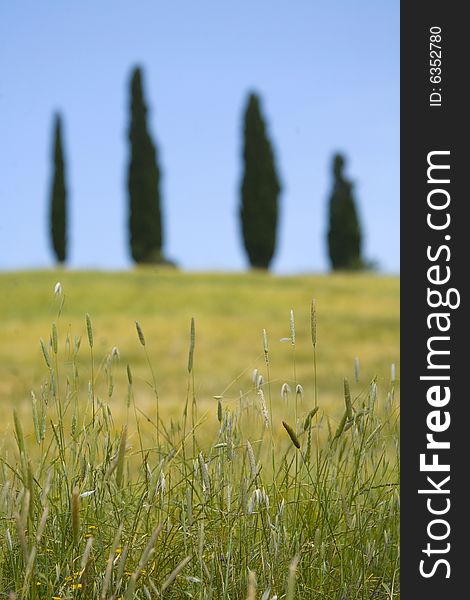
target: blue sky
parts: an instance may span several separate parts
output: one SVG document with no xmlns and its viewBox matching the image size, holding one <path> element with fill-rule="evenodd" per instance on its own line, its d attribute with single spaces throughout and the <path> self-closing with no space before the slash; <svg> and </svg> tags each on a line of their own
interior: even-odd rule
<svg viewBox="0 0 470 600">
<path fill-rule="evenodd" d="M 338 150 L 349 156 L 347 173 L 355 182 L 358 205 L 365 236 L 365 254 L 387 272 L 399 272 L 399 2 L 395 0 L 294 0 L 209 0 L 69 1 L 3 2 L 0 11 L 0 54 L 2 58 L 0 85 L 0 199 L 2 210 L 0 225 L 0 269 L 52 267 L 53 262 L 48 233 L 48 197 L 51 174 L 52 115 L 55 110 L 62 111 L 70 204 L 69 265 L 75 268 L 126 268 L 131 265 L 128 252 L 126 180 L 129 79 L 133 65 L 143 65 L 151 131 L 157 144 L 162 172 L 165 253 L 187 270 L 239 270 L 247 267 L 238 224 L 238 194 L 241 172 L 241 117 L 247 93 L 252 89 L 260 92 L 283 186 L 278 246 L 272 270 L 279 273 L 315 272 L 328 270 L 325 236 L 332 153 Z"/>
</svg>

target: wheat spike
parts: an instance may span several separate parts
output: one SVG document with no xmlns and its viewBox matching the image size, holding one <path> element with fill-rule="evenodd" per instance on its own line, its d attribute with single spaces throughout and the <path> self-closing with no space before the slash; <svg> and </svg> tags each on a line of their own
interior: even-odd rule
<svg viewBox="0 0 470 600">
<path fill-rule="evenodd" d="M 316 299 L 312 299 L 311 306 L 311 338 L 313 347 L 315 348 L 317 343 L 317 316 Z"/>
<path fill-rule="evenodd" d="M 89 313 L 86 313 L 86 325 L 88 340 L 90 348 L 93 348 L 94 341 L 93 334 L 92 322 Z"/>
<path fill-rule="evenodd" d="M 145 338 L 143 332 L 143 331 L 138 321 L 135 321 L 135 324 L 139 340 L 142 346 L 145 347 L 146 343 L 145 342 Z"/>
<path fill-rule="evenodd" d="M 290 425 L 284 421 L 282 421 L 282 423 L 288 434 L 292 442 L 296 448 L 300 449 L 300 443 L 298 439 L 296 434 Z"/>
<path fill-rule="evenodd" d="M 188 372 L 191 373 L 193 368 L 193 362 L 195 343 L 195 322 L 194 317 L 191 318 L 190 333 L 190 343 L 188 359 Z"/>
</svg>

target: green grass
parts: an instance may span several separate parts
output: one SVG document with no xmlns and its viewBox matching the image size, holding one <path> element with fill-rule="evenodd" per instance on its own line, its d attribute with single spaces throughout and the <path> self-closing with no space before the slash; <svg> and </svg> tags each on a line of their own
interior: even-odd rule
<svg viewBox="0 0 470 600">
<path fill-rule="evenodd" d="M 341 600 L 398 598 L 399 525 L 398 388 L 390 379 L 390 364 L 398 359 L 398 280 L 367 275 L 277 278 L 264 275 L 192 275 L 148 270 L 122 274 L 52 272 L 2 275 L 2 403 L 5 412 L 0 479 L 0 599 L 13 591 L 18 599 L 219 598 L 284 598 Z M 312 346 L 310 301 L 317 298 L 316 347 Z M 191 316 L 196 323 L 192 369 L 188 370 Z M 56 280 L 61 282 L 66 301 L 59 317 L 60 298 L 52 294 Z M 354 381 L 354 357 L 360 357 L 360 378 Z M 17 417 L 8 419 L 7 413 L 14 405 Z M 267 328 L 267 353 L 261 332 Z M 84 313 L 92 315 L 88 332 Z M 253 369 L 264 377 L 253 381 Z M 44 352 L 37 341 L 44 338 Z"/>
</svg>

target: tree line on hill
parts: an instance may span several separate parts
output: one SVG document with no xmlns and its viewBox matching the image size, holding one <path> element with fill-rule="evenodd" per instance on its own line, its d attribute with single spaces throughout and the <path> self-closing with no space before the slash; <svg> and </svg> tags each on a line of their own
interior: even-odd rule
<svg viewBox="0 0 470 600">
<path fill-rule="evenodd" d="M 239 216 L 241 235 L 245 251 L 252 268 L 269 269 L 276 249 L 279 215 L 279 198 L 282 190 L 272 146 L 263 115 L 259 96 L 252 92 L 248 97 L 244 113 L 243 138 L 243 172 L 240 190 Z M 157 150 L 149 131 L 147 121 L 147 107 L 143 90 L 143 75 L 140 67 L 136 67 L 132 73 L 130 85 L 130 120 L 128 134 L 130 156 L 127 181 L 128 199 L 128 235 L 130 255 L 136 264 L 161 264 L 170 263 L 163 252 L 164 241 L 161 206 L 160 177 Z M 354 196 L 353 183 L 344 175 L 345 159 L 343 155 L 337 153 L 333 158 L 333 183 L 329 201 L 328 231 L 326 238 L 331 268 L 335 270 L 358 270 L 366 267 L 362 254 L 362 234 Z M 67 258 L 67 231 L 68 227 L 67 198 L 61 116 L 58 112 L 54 117 L 53 148 L 53 172 L 50 196 L 50 235 L 52 248 L 58 263 L 63 264 Z"/>
</svg>

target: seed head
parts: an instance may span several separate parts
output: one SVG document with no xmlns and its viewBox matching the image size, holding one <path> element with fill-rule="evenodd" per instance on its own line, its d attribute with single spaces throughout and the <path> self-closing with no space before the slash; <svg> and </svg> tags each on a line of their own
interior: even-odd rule
<svg viewBox="0 0 470 600">
<path fill-rule="evenodd" d="M 318 409 L 318 407 L 316 407 L 310 411 L 307 416 L 304 423 L 304 431 L 308 431 L 306 430 L 309 429 L 313 416 L 317 413 Z"/>
<path fill-rule="evenodd" d="M 295 331 L 295 325 L 294 312 L 292 308 L 290 311 L 290 326 L 291 342 L 294 347 L 296 342 Z"/>
<path fill-rule="evenodd" d="M 145 347 L 145 339 L 142 328 L 138 322 L 139 321 L 135 321 L 135 324 L 139 340 L 141 344 L 141 345 Z"/>
<path fill-rule="evenodd" d="M 290 425 L 284 421 L 282 421 L 282 423 L 288 434 L 292 442 L 296 448 L 300 449 L 300 443 L 298 439 L 296 434 Z"/>
<path fill-rule="evenodd" d="M 263 390 L 260 388 L 258 391 L 258 395 L 260 403 L 260 406 L 264 422 L 266 429 L 269 425 L 269 419 L 268 412 L 264 395 Z"/>
<path fill-rule="evenodd" d="M 202 452 L 200 452 L 199 455 L 199 464 L 201 472 L 201 475 L 203 487 L 203 491 L 208 494 L 210 493 L 210 480 L 206 462 L 205 461 Z"/>
<path fill-rule="evenodd" d="M 195 322 L 194 317 L 191 318 L 190 333 L 190 343 L 188 359 L 188 372 L 191 373 L 193 366 L 193 362 L 195 343 Z"/>
<path fill-rule="evenodd" d="M 286 383 L 284 383 L 281 388 L 281 397 L 286 403 L 288 400 L 288 396 L 291 391 L 291 390 L 290 386 Z"/>
<path fill-rule="evenodd" d="M 94 343 L 93 336 L 93 332 L 91 319 L 90 315 L 86 312 L 86 322 L 87 334 L 90 348 L 93 348 L 93 341 Z"/>
<path fill-rule="evenodd" d="M 43 339 L 41 337 L 40 342 L 40 343 L 42 351 L 46 364 L 50 370 L 52 366 L 50 359 L 48 350 L 45 343 Z"/>
<path fill-rule="evenodd" d="M 268 343 L 268 339 L 266 329 L 263 329 L 263 345 L 265 361 L 266 365 L 270 364 L 269 363 Z"/>
<path fill-rule="evenodd" d="M 53 323 L 52 326 L 52 335 L 51 333 L 52 348 L 55 355 L 57 355 L 58 351 L 58 338 L 57 327 L 55 323 Z"/>
<path fill-rule="evenodd" d="M 248 460 L 250 467 L 251 474 L 253 478 L 256 478 L 258 471 L 257 469 L 255 457 L 251 443 L 247 440 L 247 452 Z"/>
<path fill-rule="evenodd" d="M 314 348 L 316 347 L 317 339 L 317 320 L 316 303 L 316 299 L 312 299 L 311 306 L 311 336 L 312 344 Z"/>
<path fill-rule="evenodd" d="M 352 407 L 350 391 L 348 379 L 344 377 L 344 396 L 346 408 L 347 417 L 348 421 L 353 419 L 353 411 Z"/>
</svg>

